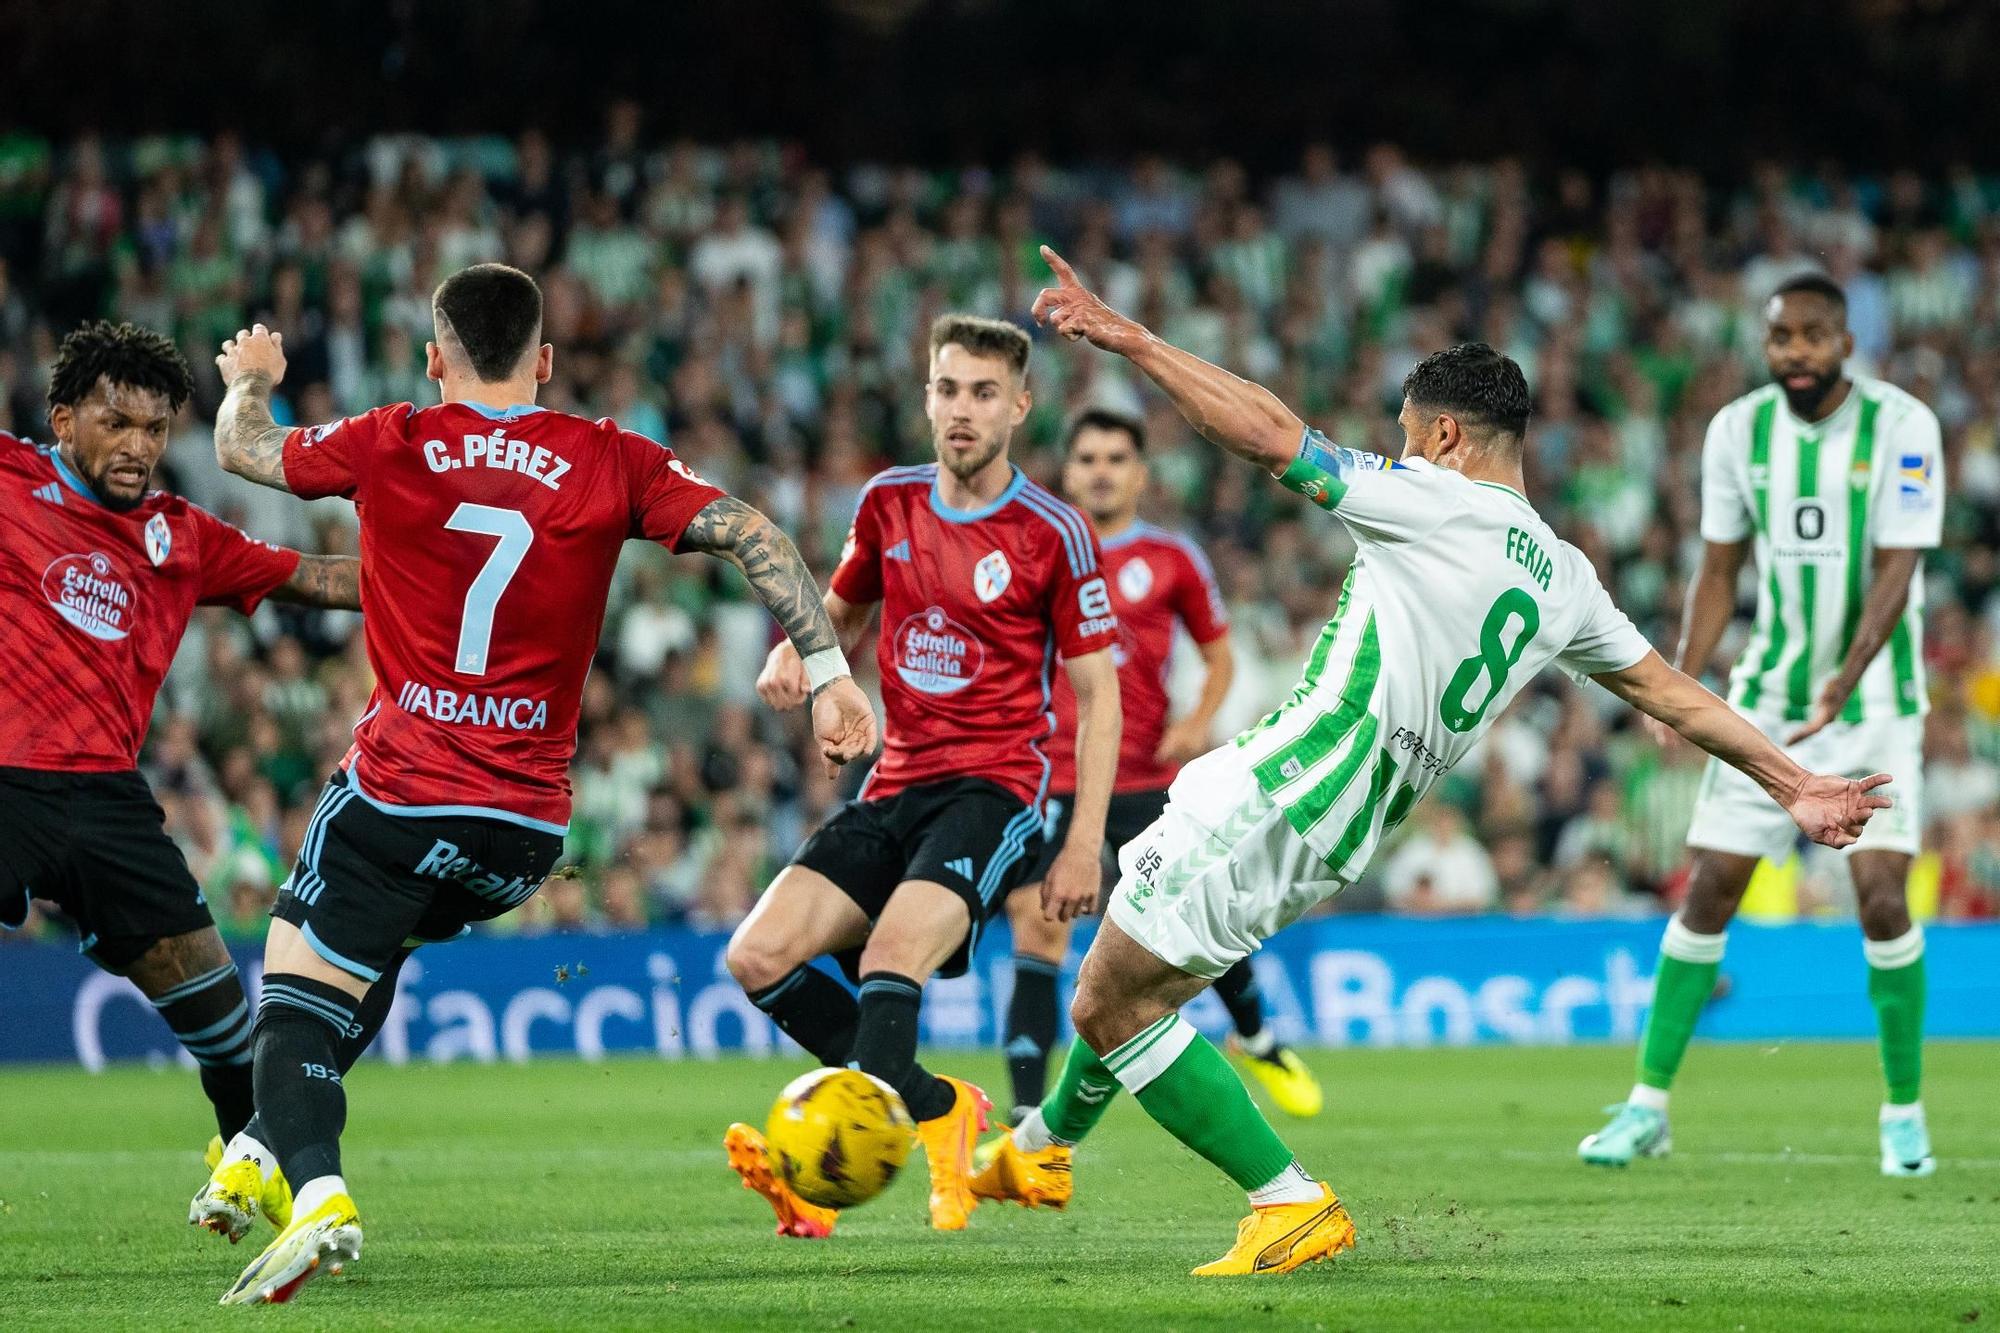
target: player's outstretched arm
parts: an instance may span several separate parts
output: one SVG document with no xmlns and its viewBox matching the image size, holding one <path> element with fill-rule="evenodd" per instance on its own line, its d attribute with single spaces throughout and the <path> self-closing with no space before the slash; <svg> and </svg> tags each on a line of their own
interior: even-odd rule
<svg viewBox="0 0 2000 1333">
<path fill-rule="evenodd" d="M 877 724 L 872 707 L 852 679 L 839 636 L 817 584 L 793 543 L 765 515 L 735 497 L 725 496 L 706 505 L 687 526 L 679 542 L 681 549 L 706 551 L 739 567 L 756 595 L 787 635 L 788 645 L 798 656 L 805 687 L 813 699 L 813 727 L 830 769 L 873 752 L 877 742 Z"/>
<path fill-rule="evenodd" d="M 1696 680 L 1670 666 L 1655 652 L 1649 652 L 1640 662 L 1621 671 L 1597 674 L 1592 678 L 1631 705 L 1666 724 L 1688 740 L 1753 778 L 1793 819 L 1801 830 L 1816 842 L 1835 848 L 1852 845 L 1876 810 L 1887 808 L 1893 803 L 1873 790 L 1892 781 L 1888 775 L 1878 774 L 1858 780 L 1813 773 L 1798 765 L 1754 726 Z"/>
<path fill-rule="evenodd" d="M 1268 390 L 1163 341 L 1138 322 L 1115 311 L 1082 285 L 1070 265 L 1046 245 L 1040 251 L 1058 278 L 1058 286 L 1041 291 L 1032 309 L 1037 321 L 1073 340 L 1082 338 L 1103 349 L 1124 356 L 1157 384 L 1196 430 L 1213 443 L 1276 474 L 1282 473 L 1298 454 L 1305 423 Z"/>
<path fill-rule="evenodd" d="M 297 568 L 291 577 L 268 594 L 271 600 L 328 608 L 360 611 L 361 607 L 359 590 L 360 562 L 356 557 L 302 555 Z"/>
<path fill-rule="evenodd" d="M 282 348 L 282 335 L 257 324 L 224 342 L 216 363 L 227 390 L 215 422 L 215 445 L 218 464 L 225 470 L 262 485 L 289 491 L 283 464 L 283 444 L 290 430 L 274 421 L 271 406 L 273 390 L 285 373 L 286 363 Z"/>
</svg>

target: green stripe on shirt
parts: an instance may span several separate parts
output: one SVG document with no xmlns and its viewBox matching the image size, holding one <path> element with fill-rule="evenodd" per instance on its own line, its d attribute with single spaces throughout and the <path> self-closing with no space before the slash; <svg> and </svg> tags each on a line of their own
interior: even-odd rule
<svg viewBox="0 0 2000 1333">
<path fill-rule="evenodd" d="M 1809 558 L 1801 560 L 1798 574 L 1802 631 L 1801 642 L 1788 674 L 1785 716 L 1788 721 L 1803 721 L 1807 716 L 1812 703 L 1813 645 L 1815 633 L 1817 567 Z M 1815 434 L 1801 436 L 1798 442 L 1798 500 L 1818 498 L 1820 438 Z M 1773 549 L 1774 572 L 1778 563 Z"/>
<path fill-rule="evenodd" d="M 1750 472 L 1757 529 L 1770 540 L 1769 511 L 1769 466 L 1772 430 L 1777 404 L 1773 395 L 1759 405 L 1753 417 L 1750 460 Z M 1782 654 L 1785 641 L 1778 563 L 1773 554 L 1769 576 L 1767 597 L 1768 619 L 1765 651 L 1755 671 L 1745 682 L 1739 702 L 1746 709 L 1754 708 L 1760 699 L 1765 677 L 1774 669 Z"/>
<path fill-rule="evenodd" d="M 1873 456 L 1879 400 L 1863 397 L 1850 471 L 1844 617 L 1839 662 L 1844 665 L 1858 631 L 1867 586 L 1869 502 L 1873 485 Z M 1842 720 L 1853 724 L 1863 720 L 1862 690 L 1858 684 L 1843 709 Z"/>
</svg>

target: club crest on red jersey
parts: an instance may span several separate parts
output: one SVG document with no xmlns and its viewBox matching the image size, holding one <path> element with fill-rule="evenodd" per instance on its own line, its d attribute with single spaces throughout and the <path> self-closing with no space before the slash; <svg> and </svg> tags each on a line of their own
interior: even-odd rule
<svg viewBox="0 0 2000 1333">
<path fill-rule="evenodd" d="M 148 558 L 155 567 L 162 565 L 169 557 L 172 547 L 172 534 L 163 514 L 154 514 L 144 526 L 144 543 Z"/>
<path fill-rule="evenodd" d="M 43 593 L 53 609 L 70 625 L 101 642 L 123 640 L 130 632 L 134 597 L 120 570 L 101 552 L 60 556 L 46 568 L 42 581 Z"/>
<path fill-rule="evenodd" d="M 996 548 L 981 559 L 974 568 L 974 590 L 983 603 L 991 603 L 1003 594 L 1011 583 L 1012 570 L 1003 553 Z"/>
<path fill-rule="evenodd" d="M 1128 602 L 1141 602 L 1154 585 L 1154 573 L 1142 557 L 1136 557 L 1126 562 L 1120 569 L 1116 577 L 1121 593 Z"/>
</svg>

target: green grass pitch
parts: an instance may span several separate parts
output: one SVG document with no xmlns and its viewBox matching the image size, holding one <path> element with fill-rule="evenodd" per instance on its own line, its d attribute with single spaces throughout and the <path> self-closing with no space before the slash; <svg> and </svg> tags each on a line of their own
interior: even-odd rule
<svg viewBox="0 0 2000 1333">
<path fill-rule="evenodd" d="M 886 1196 L 848 1215 L 831 1242 L 778 1241 L 766 1209 L 723 1167 L 717 1140 L 731 1118 L 758 1120 L 799 1061 L 362 1067 L 351 1076 L 346 1166 L 367 1226 L 363 1260 L 282 1309 L 219 1311 L 213 1302 L 269 1232 L 232 1247 L 183 1223 L 208 1128 L 192 1074 L 129 1069 L 99 1076 L 54 1069 L 0 1071 L 0 1326 L 11 1328 L 475 1329 L 1084 1330 L 1940 1329 L 2000 1322 L 2000 1044 L 1942 1043 L 1929 1050 L 1927 1100 L 1941 1168 L 1931 1181 L 1886 1181 L 1876 1173 L 1874 1052 L 1864 1045 L 1703 1046 L 1693 1051 L 1674 1108 L 1677 1155 L 1620 1172 L 1580 1167 L 1572 1148 L 1629 1081 L 1630 1054 L 1613 1048 L 1314 1053 L 1330 1099 L 1319 1120 L 1280 1124 L 1309 1168 L 1333 1181 L 1360 1225 L 1359 1249 L 1286 1278 L 1197 1282 L 1185 1270 L 1221 1252 L 1233 1234 L 1242 1196 L 1122 1099 L 1078 1159 L 1078 1200 L 1067 1215 L 988 1206 L 957 1237 L 927 1232 L 920 1156 Z M 1004 1087 L 997 1056 L 942 1057 L 937 1067 Z"/>
</svg>

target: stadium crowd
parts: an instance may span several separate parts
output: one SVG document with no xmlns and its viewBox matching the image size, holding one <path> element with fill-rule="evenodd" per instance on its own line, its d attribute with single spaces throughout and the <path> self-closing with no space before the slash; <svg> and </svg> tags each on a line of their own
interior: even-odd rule
<svg viewBox="0 0 2000 1333">
<path fill-rule="evenodd" d="M 597 143 L 382 136 L 337 159 L 276 155 L 232 137 L 51 141 L 0 135 L 0 428 L 45 436 L 45 375 L 63 331 L 100 314 L 172 332 L 201 383 L 158 478 L 257 535 L 323 552 L 353 549 L 352 511 L 341 501 L 302 504 L 220 474 L 211 454 L 215 346 L 254 317 L 284 331 L 290 362 L 279 410 L 302 424 L 435 393 L 422 374 L 431 287 L 466 262 L 503 258 L 541 277 L 557 366 L 544 405 L 615 417 L 777 518 L 823 574 L 837 551 L 861 486 L 879 467 L 927 458 L 923 337 L 933 315 L 958 308 L 1022 321 L 1045 276 L 1035 246 L 1053 241 L 1108 298 L 1177 343 L 1268 385 L 1339 441 L 1396 452 L 1399 381 L 1414 359 L 1452 341 L 1480 337 L 1520 360 L 1536 393 L 1529 489 L 1542 512 L 1595 559 L 1617 600 L 1669 651 L 1698 538 L 1700 440 L 1714 410 L 1762 378 L 1760 299 L 1796 272 L 1823 268 L 1847 288 L 1858 368 L 1909 388 L 1942 418 L 1951 496 L 1945 547 L 1929 559 L 1927 834 L 1912 898 L 1919 915 L 2000 915 L 2000 177 L 1860 174 L 1766 163 L 1729 182 L 1650 165 L 1600 178 L 1503 161 L 1420 166 L 1388 144 L 1351 156 L 1310 144 L 1289 173 L 1258 180 L 1236 161 L 1057 164 L 1035 156 L 955 169 L 813 163 L 780 143 L 695 144 L 649 138 L 636 105 L 616 104 Z M 774 631 L 721 565 L 629 546 L 585 702 L 568 867 L 505 929 L 598 930 L 669 921 L 731 924 L 842 791 L 804 763 L 802 720 L 763 710 L 749 688 Z M 1410 826 L 1374 876 L 1335 904 L 1416 913 L 1655 912 L 1677 892 L 1700 758 L 1686 746 L 1660 751 L 1605 693 L 1549 677 L 1528 693 Z M 226 933 L 254 934 L 371 683 L 354 616 L 266 605 L 249 622 L 219 609 L 200 613 L 162 693 L 145 769 Z M 1334 602 L 1351 550 L 1337 526 L 1201 442 L 1115 358 L 1044 343 L 1030 371 L 1037 404 L 1016 447 L 1023 467 L 1054 485 L 1065 414 L 1098 405 L 1144 417 L 1154 480 L 1147 517 L 1202 540 L 1226 589 L 1240 667 L 1217 740 L 1284 695 Z M 1830 853 L 1767 872 L 1747 909 L 1785 916 L 1852 912 L 1839 858 Z"/>
</svg>

